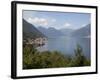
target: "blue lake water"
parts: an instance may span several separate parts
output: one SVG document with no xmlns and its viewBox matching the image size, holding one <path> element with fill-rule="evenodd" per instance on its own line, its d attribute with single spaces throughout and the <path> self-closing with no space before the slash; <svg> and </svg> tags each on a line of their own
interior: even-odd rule
<svg viewBox="0 0 100 80">
<path fill-rule="evenodd" d="M 90 50 L 91 52 L 90 47 L 91 47 L 90 42 L 90 38 L 78 38 L 74 37 L 76 38 L 72 37 L 68 37 L 62 36 L 64 37 L 52 38 L 48 38 L 48 40 L 45 45 L 37 48 L 39 51 L 47 51 L 45 50 L 54 51 L 59 51 L 63 53 L 65 55 L 69 55 L 73 56 L 75 54 L 74 51 L 77 47 L 77 45 L 80 45 L 82 47 L 84 55 L 88 58 L 90 58 L 90 52 L 91 54 Z"/>
</svg>

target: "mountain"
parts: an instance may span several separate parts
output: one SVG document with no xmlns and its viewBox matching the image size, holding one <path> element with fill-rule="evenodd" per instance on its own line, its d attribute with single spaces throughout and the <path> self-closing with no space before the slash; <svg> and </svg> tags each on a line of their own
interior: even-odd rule
<svg viewBox="0 0 100 80">
<path fill-rule="evenodd" d="M 90 37 L 91 33 L 90 35 L 90 29 L 91 31 L 90 26 L 92 25 L 89 24 L 81 28 L 76 30 L 70 29 L 61 29 L 59 30 L 52 27 L 48 28 L 47 28 L 40 26 L 36 28 L 35 26 L 29 23 L 23 19 L 23 36 L 24 34 L 23 38 L 26 39 L 26 38 L 30 38 L 34 39 L 32 38 L 42 37 L 55 38 L 55 37 L 66 36 L 79 37 Z"/>
<path fill-rule="evenodd" d="M 91 26 L 90 24 L 87 25 L 79 29 L 74 31 L 71 35 L 77 37 L 90 37 L 91 33 L 90 35 L 91 31 L 90 25 Z"/>
<path fill-rule="evenodd" d="M 63 36 L 64 34 L 60 31 L 52 27 L 48 28 L 45 28 L 40 26 L 39 25 L 38 30 L 48 37 L 49 38 L 53 38 Z"/>
<path fill-rule="evenodd" d="M 35 29 L 35 26 L 29 23 L 23 19 L 23 37 L 24 39 L 31 38 L 33 39 L 39 37 L 47 37 L 45 35 L 40 32 L 36 27 Z"/>
<path fill-rule="evenodd" d="M 66 36 L 70 36 L 71 34 L 74 30 L 72 29 L 63 28 L 65 29 L 60 29 L 61 32 Z"/>
</svg>

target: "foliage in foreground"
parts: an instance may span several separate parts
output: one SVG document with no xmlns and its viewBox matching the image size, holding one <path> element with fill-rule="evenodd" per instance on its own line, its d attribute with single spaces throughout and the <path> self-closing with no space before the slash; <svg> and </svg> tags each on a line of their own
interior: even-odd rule
<svg viewBox="0 0 100 80">
<path fill-rule="evenodd" d="M 61 67 L 73 67 L 86 66 L 90 66 L 90 60 L 87 59 L 83 54 L 82 48 L 78 45 L 76 49 L 75 50 L 75 55 L 74 57 L 64 56 L 61 52 L 55 51 L 50 52 L 52 51 L 48 51 L 40 52 L 31 45 L 24 45 L 23 52 L 23 69 L 30 69 L 45 68 L 54 68 L 58 67 L 56 68 Z"/>
</svg>

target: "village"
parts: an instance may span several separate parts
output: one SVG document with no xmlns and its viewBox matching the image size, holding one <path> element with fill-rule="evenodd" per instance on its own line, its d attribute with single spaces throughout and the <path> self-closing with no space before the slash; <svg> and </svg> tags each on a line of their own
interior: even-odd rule
<svg viewBox="0 0 100 80">
<path fill-rule="evenodd" d="M 39 38 L 32 39 L 28 38 L 27 40 L 24 40 L 25 44 L 30 44 L 36 46 L 41 46 L 45 45 L 46 41 L 47 43 L 47 38 L 43 37 L 37 37 Z"/>
</svg>

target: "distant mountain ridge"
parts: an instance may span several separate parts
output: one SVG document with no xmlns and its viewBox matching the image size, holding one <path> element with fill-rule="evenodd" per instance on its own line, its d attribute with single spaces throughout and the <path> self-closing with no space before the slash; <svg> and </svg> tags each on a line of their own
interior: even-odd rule
<svg viewBox="0 0 100 80">
<path fill-rule="evenodd" d="M 71 34 L 74 30 L 72 29 L 63 28 L 65 29 L 60 29 L 61 32 L 66 36 L 70 36 Z"/>
<path fill-rule="evenodd" d="M 58 30 L 52 27 L 48 28 L 45 28 L 41 26 L 42 27 L 38 27 L 38 30 L 44 34 L 45 35 L 51 38 L 55 37 L 66 36 L 79 37 L 87 37 L 88 35 L 88 38 L 91 34 L 90 35 L 91 31 L 90 32 L 91 28 L 90 26 L 92 25 L 88 24 L 87 25 L 81 28 L 76 30 L 72 29 L 66 29 L 68 28 L 62 29 L 60 29 Z"/>
<path fill-rule="evenodd" d="M 35 26 L 29 23 L 25 20 L 23 18 L 23 38 L 25 39 L 30 38 L 35 39 L 33 38 L 43 37 L 47 37 L 45 35 L 40 32 L 36 27 L 35 29 Z"/>
<path fill-rule="evenodd" d="M 48 28 L 45 28 L 40 26 L 39 25 L 38 30 L 48 37 L 49 38 L 53 38 L 63 36 L 64 34 L 60 31 L 52 27 Z"/>
<path fill-rule="evenodd" d="M 59 29 L 59 30 L 52 27 L 48 28 L 47 28 L 40 26 L 36 28 L 36 26 L 27 22 L 27 21 L 23 19 L 23 38 L 25 39 L 30 38 L 34 39 L 35 38 L 42 37 L 53 38 L 62 37 L 60 36 L 64 36 L 68 37 L 66 36 L 79 37 L 87 37 L 88 35 L 88 38 L 91 34 L 90 35 L 91 31 L 90 32 L 91 28 L 91 26 L 90 28 L 91 24 L 89 24 L 81 28 L 76 30 L 70 29 L 64 28 L 66 29 Z"/>
<path fill-rule="evenodd" d="M 91 34 L 91 24 L 89 24 L 77 30 L 73 31 L 71 35 L 75 37 L 84 37 L 92 35 Z"/>
</svg>

